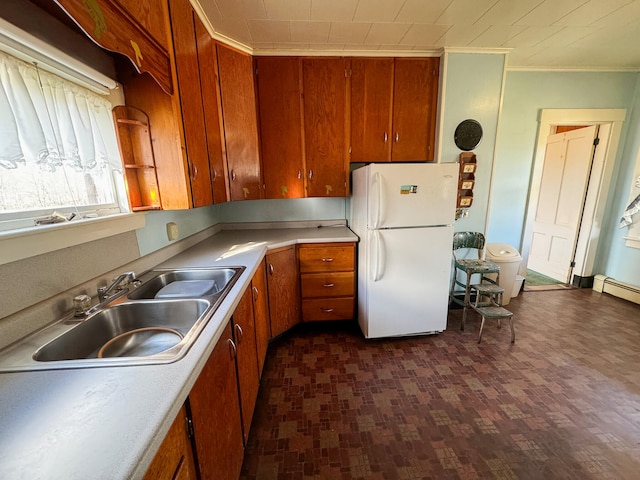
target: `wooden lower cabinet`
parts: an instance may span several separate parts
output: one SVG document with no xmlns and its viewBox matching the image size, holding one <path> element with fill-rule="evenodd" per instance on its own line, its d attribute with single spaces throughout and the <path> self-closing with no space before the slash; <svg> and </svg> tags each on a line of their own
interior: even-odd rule
<svg viewBox="0 0 640 480">
<path fill-rule="evenodd" d="M 235 357 L 236 349 L 233 339 L 231 322 L 229 322 L 190 393 L 189 400 L 193 423 L 194 437 L 201 479 L 214 479 L 219 480 L 230 479 L 237 480 L 241 470 L 244 452 L 241 416 L 238 400 L 238 388 Z"/>
<path fill-rule="evenodd" d="M 302 303 L 302 321 L 348 320 L 354 318 L 355 308 L 355 243 L 332 243 L 328 244 L 304 244 L 299 246 L 299 261 Z"/>
<path fill-rule="evenodd" d="M 267 279 L 271 333 L 272 338 L 279 335 L 288 330 L 300 322 L 300 293 L 298 273 L 298 265 L 295 245 L 272 250 L 266 254 L 267 273 Z"/>
<path fill-rule="evenodd" d="M 247 442 L 250 428 L 259 388 L 259 378 L 254 315 L 253 308 L 252 291 L 249 286 L 245 291 L 232 317 L 235 342 L 237 346 L 237 354 L 236 358 L 243 428 L 244 444 Z"/>
<path fill-rule="evenodd" d="M 152 462 L 144 476 L 144 480 L 196 480 L 196 469 L 189 437 L 187 424 L 188 420 L 186 409 L 183 405 L 168 432 Z"/>
<path fill-rule="evenodd" d="M 252 280 L 251 284 L 256 336 L 256 344 L 258 359 L 258 364 L 259 376 L 261 377 L 266 356 L 269 340 L 271 336 L 271 330 L 269 318 L 269 311 L 265 260 L 263 260 L 260 264 Z"/>
</svg>

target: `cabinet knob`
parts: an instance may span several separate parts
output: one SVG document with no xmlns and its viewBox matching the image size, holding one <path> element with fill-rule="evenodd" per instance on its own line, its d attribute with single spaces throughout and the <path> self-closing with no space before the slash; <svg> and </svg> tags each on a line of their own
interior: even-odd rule
<svg viewBox="0 0 640 480">
<path fill-rule="evenodd" d="M 297 177 L 298 179 L 302 179 L 302 174 L 301 170 L 298 170 L 298 174 Z"/>
<path fill-rule="evenodd" d="M 269 272 L 272 276 L 274 273 L 274 268 L 272 264 L 269 264 Z"/>
<path fill-rule="evenodd" d="M 334 308 L 321 308 L 322 311 L 326 313 L 330 313 L 334 311 Z"/>
<path fill-rule="evenodd" d="M 309 172 L 308 177 L 310 181 L 313 177 L 313 170 L 311 169 L 309 169 Z"/>
<path fill-rule="evenodd" d="M 191 167 L 191 176 L 192 180 L 195 180 L 197 178 L 198 172 L 197 166 L 194 163 Z"/>
<path fill-rule="evenodd" d="M 328 288 L 332 288 L 336 285 L 334 283 L 330 283 L 328 284 L 323 284 L 323 287 Z"/>
<path fill-rule="evenodd" d="M 232 170 L 231 173 L 231 179 L 232 181 L 236 181 L 236 175 L 234 170 Z"/>
<path fill-rule="evenodd" d="M 213 173 L 213 177 L 212 181 L 215 182 L 217 178 L 217 172 L 214 168 Z"/>
<path fill-rule="evenodd" d="M 388 135 L 387 132 L 384 132 L 384 143 L 387 143 L 388 139 Z"/>
<path fill-rule="evenodd" d="M 395 137 L 395 142 L 398 143 L 399 139 L 399 134 L 400 133 L 396 132 Z"/>
<path fill-rule="evenodd" d="M 334 259 L 330 257 L 326 258 L 322 258 L 322 262 L 329 263 L 334 261 Z"/>
<path fill-rule="evenodd" d="M 231 358 L 235 359 L 237 354 L 237 349 L 235 344 L 232 339 L 228 339 L 228 342 L 230 350 Z"/>
<path fill-rule="evenodd" d="M 253 298 L 254 302 L 258 300 L 259 294 L 259 289 L 258 291 L 257 287 L 253 286 L 252 289 L 253 294 Z"/>
<path fill-rule="evenodd" d="M 235 324 L 234 327 L 236 331 L 237 335 L 237 342 L 238 344 L 242 341 L 244 333 L 243 330 L 239 324 Z"/>
</svg>

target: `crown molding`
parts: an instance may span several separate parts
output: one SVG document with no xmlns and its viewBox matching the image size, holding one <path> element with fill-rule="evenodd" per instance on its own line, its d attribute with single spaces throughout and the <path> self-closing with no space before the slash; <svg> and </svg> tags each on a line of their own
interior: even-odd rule
<svg viewBox="0 0 640 480">
<path fill-rule="evenodd" d="M 253 48 L 243 43 L 219 33 L 215 29 L 209 20 L 202 7 L 199 0 L 190 0 L 192 7 L 212 38 L 243 52 L 251 55 L 255 54 Z"/>
<path fill-rule="evenodd" d="M 253 50 L 253 55 L 258 56 L 329 56 L 352 57 L 440 57 L 442 53 L 441 49 L 427 50 L 413 50 L 409 51 L 403 50 L 356 50 L 350 49 L 346 50 L 330 49 L 324 49 L 320 50 L 316 49 L 263 49 L 257 48 Z"/>
<path fill-rule="evenodd" d="M 498 54 L 505 55 L 511 52 L 513 50 L 510 48 L 495 48 L 473 47 L 448 47 L 444 46 L 443 49 L 444 53 L 476 54 Z"/>
</svg>

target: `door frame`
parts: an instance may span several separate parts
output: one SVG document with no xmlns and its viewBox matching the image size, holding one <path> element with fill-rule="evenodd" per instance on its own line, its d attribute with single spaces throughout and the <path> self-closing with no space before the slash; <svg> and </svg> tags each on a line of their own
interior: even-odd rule
<svg viewBox="0 0 640 480">
<path fill-rule="evenodd" d="M 600 144 L 595 153 L 584 203 L 584 207 L 575 250 L 575 265 L 571 276 L 588 277 L 592 275 L 596 252 L 619 144 L 623 122 L 626 116 L 626 109 L 541 109 L 538 120 L 539 125 L 525 219 L 525 225 L 522 240 L 521 253 L 524 260 L 521 264 L 521 274 L 525 274 L 532 242 L 533 226 L 539 198 L 547 139 L 557 125 L 600 125 Z"/>
</svg>

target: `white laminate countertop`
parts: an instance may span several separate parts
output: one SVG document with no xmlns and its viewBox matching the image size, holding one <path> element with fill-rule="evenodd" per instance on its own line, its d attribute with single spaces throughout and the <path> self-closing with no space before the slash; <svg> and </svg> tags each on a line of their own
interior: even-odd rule
<svg viewBox="0 0 640 480">
<path fill-rule="evenodd" d="M 256 230 L 226 230 L 215 235 L 161 264 L 158 268 L 245 266 L 245 270 L 184 357 L 172 364 L 0 373 L 0 479 L 60 479 L 69 480 L 142 478 L 148 466 L 231 316 L 244 291 L 267 250 L 298 243 L 349 242 L 357 241 L 357 237 L 346 227 L 323 227 Z"/>
</svg>

